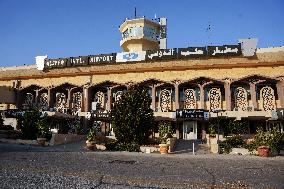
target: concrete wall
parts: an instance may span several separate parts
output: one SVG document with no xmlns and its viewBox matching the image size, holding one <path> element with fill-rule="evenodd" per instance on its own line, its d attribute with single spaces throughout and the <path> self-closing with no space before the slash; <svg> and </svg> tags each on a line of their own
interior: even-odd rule
<svg viewBox="0 0 284 189">
<path fill-rule="evenodd" d="M 0 103 L 7 103 L 11 104 L 16 103 L 16 92 L 12 89 L 14 88 L 4 86 L 0 86 Z"/>
</svg>

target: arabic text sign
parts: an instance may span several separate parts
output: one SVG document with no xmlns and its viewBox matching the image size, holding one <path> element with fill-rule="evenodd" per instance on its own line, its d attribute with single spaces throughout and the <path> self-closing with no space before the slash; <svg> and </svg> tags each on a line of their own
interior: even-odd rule
<svg viewBox="0 0 284 189">
<path fill-rule="evenodd" d="M 116 59 L 116 53 L 111 53 L 113 54 L 105 54 L 90 56 L 89 60 L 89 64 L 105 63 L 114 63 Z"/>
<path fill-rule="evenodd" d="M 68 59 L 66 58 L 60 58 L 58 59 L 45 59 L 44 62 L 44 68 L 55 68 L 62 67 L 66 67 Z"/>
<path fill-rule="evenodd" d="M 205 109 L 179 109 L 177 110 L 176 111 L 176 118 L 197 118 L 208 119 L 209 117 L 209 112 L 204 110 Z"/>
<path fill-rule="evenodd" d="M 137 61 L 141 61 L 145 60 L 146 51 L 140 51 L 136 52 L 127 52 L 117 53 L 116 58 L 116 62 L 128 62 Z"/>
<path fill-rule="evenodd" d="M 241 55 L 241 48 L 240 44 L 238 45 L 231 45 L 215 46 L 208 46 L 207 48 L 209 57 L 210 56 L 237 56 Z"/>
<path fill-rule="evenodd" d="M 178 58 L 191 58 L 204 57 L 208 54 L 207 53 L 206 47 L 190 47 L 188 48 L 179 48 L 178 51 Z"/>
<path fill-rule="evenodd" d="M 153 50 L 146 51 L 146 55 L 145 60 L 156 60 L 171 59 L 175 59 L 177 56 L 177 49 L 175 48 L 171 49 L 167 49 Z"/>
</svg>

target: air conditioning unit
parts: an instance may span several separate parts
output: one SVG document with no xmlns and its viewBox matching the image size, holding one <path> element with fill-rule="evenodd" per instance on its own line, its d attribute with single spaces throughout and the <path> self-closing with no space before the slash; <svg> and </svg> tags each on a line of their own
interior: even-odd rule
<svg viewBox="0 0 284 189">
<path fill-rule="evenodd" d="M 96 110 L 100 109 L 101 105 L 99 102 L 92 102 L 92 110 Z"/>
<path fill-rule="evenodd" d="M 248 106 L 247 109 L 247 111 L 251 111 L 249 112 L 254 111 L 254 107 L 252 106 Z"/>
</svg>

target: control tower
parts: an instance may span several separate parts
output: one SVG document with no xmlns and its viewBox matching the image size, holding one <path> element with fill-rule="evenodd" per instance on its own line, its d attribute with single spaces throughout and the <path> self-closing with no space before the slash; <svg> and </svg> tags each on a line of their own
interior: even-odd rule
<svg viewBox="0 0 284 189">
<path fill-rule="evenodd" d="M 144 18 L 137 18 L 133 19 L 127 19 L 120 25 L 119 30 L 121 32 L 122 36 L 122 40 L 120 41 L 120 45 L 125 52 L 141 51 L 161 49 L 166 49 L 167 44 L 166 43 L 166 22 L 167 22 L 166 18 L 161 18 L 153 20 L 151 20 Z"/>
</svg>

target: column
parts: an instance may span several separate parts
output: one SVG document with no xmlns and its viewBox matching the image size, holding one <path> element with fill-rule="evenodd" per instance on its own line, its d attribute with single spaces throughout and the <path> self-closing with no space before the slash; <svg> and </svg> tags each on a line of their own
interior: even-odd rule
<svg viewBox="0 0 284 189">
<path fill-rule="evenodd" d="M 177 84 L 174 85 L 175 89 L 175 109 L 179 109 L 179 85 Z"/>
<path fill-rule="evenodd" d="M 204 85 L 199 85 L 200 91 L 200 99 L 201 105 L 200 109 L 205 109 L 204 102 L 205 104 L 204 99 L 205 101 L 204 96 Z"/>
<path fill-rule="evenodd" d="M 83 88 L 83 99 L 82 97 L 83 101 L 82 106 L 83 106 L 82 108 L 83 112 L 88 112 L 89 110 L 89 87 L 85 86 Z"/>
<path fill-rule="evenodd" d="M 180 133 L 179 130 L 179 123 L 176 119 L 175 123 L 176 125 L 176 136 L 178 140 L 179 138 Z"/>
<path fill-rule="evenodd" d="M 284 80 L 280 80 L 282 81 L 278 81 L 276 85 L 277 89 L 278 100 L 280 101 L 280 107 L 276 107 L 279 108 L 284 108 Z"/>
<path fill-rule="evenodd" d="M 256 84 L 252 82 L 251 81 L 250 86 L 251 99 L 253 103 L 253 107 L 256 108 L 258 108 L 256 96 Z"/>
<path fill-rule="evenodd" d="M 18 109 L 21 108 L 22 102 L 21 103 L 22 100 L 22 96 L 21 98 L 22 94 L 21 90 L 17 89 L 16 92 L 16 105 Z"/>
<path fill-rule="evenodd" d="M 107 96 L 108 98 L 107 105 L 106 109 L 109 110 L 111 110 L 112 104 L 112 87 L 107 87 Z"/>
<path fill-rule="evenodd" d="M 152 100 L 151 107 L 154 112 L 155 110 L 156 106 L 155 108 L 156 100 L 156 94 L 155 96 L 156 92 L 156 86 L 151 86 L 151 90 L 152 92 L 151 96 Z"/>
<path fill-rule="evenodd" d="M 225 92 L 226 108 L 227 111 L 231 111 L 231 95 L 230 84 L 229 82 L 225 82 L 224 84 Z"/>
<path fill-rule="evenodd" d="M 72 89 L 67 89 L 67 101 L 66 105 L 67 109 L 67 113 L 71 113 L 71 99 L 72 101 L 71 93 Z"/>
<path fill-rule="evenodd" d="M 203 120 L 201 123 L 201 136 L 202 134 L 201 138 L 203 142 L 206 141 L 206 132 L 205 123 Z"/>
<path fill-rule="evenodd" d="M 38 107 L 38 102 L 39 94 L 39 90 L 37 90 L 39 89 L 35 90 L 35 106 Z"/>
<path fill-rule="evenodd" d="M 48 95 L 47 98 L 48 105 L 48 109 L 53 108 L 53 102 L 52 93 L 52 89 L 50 88 L 46 89 L 48 90 L 47 95 Z"/>
</svg>

